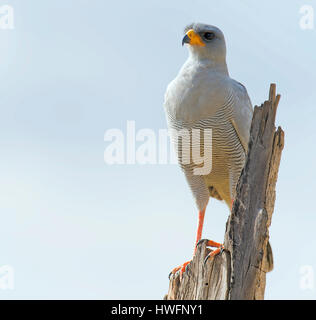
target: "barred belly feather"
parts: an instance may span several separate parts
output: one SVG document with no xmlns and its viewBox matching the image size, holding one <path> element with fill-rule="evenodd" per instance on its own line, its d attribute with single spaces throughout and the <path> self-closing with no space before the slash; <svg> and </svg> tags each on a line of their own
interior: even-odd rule
<svg viewBox="0 0 316 320">
<path fill-rule="evenodd" d="M 193 123 L 177 119 L 167 108 L 167 119 L 171 138 L 173 144 L 179 148 L 176 151 L 178 157 L 178 161 L 185 175 L 199 209 L 205 208 L 209 200 L 210 196 L 220 200 L 224 200 L 230 207 L 235 195 L 236 185 L 245 161 L 245 151 L 231 120 L 234 116 L 234 110 L 233 106 L 234 100 L 234 94 L 231 92 L 226 104 L 221 107 L 212 117 L 200 120 Z M 194 175 L 194 169 L 200 166 L 192 162 L 192 156 L 189 163 L 183 163 L 182 142 L 178 135 L 174 134 L 174 131 L 180 131 L 184 129 L 188 130 L 190 137 L 190 148 L 197 148 L 203 157 L 205 148 L 212 148 L 212 168 L 210 173 L 206 175 Z M 202 137 L 206 129 L 212 129 L 212 144 L 205 145 L 203 138 L 200 139 L 200 146 L 195 146 L 192 142 L 192 129 L 200 129 Z"/>
</svg>

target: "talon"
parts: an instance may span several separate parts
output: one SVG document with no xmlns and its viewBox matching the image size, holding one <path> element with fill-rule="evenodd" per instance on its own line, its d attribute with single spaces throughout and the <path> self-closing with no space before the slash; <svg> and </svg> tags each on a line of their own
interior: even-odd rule
<svg viewBox="0 0 316 320">
<path fill-rule="evenodd" d="M 201 244 L 206 242 L 206 246 L 211 247 L 219 248 L 224 245 L 220 244 L 222 243 L 218 243 L 212 240 L 204 239 L 202 239 L 198 241 L 196 245 L 196 247 Z"/>
<path fill-rule="evenodd" d="M 210 240 L 208 240 L 207 245 L 207 246 L 212 247 L 219 248 L 223 246 L 221 243 L 218 243 L 214 241 Z"/>
<path fill-rule="evenodd" d="M 222 253 L 224 249 L 224 247 L 221 243 L 220 247 L 211 252 L 205 257 L 204 261 L 204 265 L 205 265 L 208 259 L 211 258 L 215 257 L 217 255 Z"/>
<path fill-rule="evenodd" d="M 205 265 L 208 260 L 210 256 L 209 253 L 205 258 L 203 263 L 204 267 Z"/>
<path fill-rule="evenodd" d="M 197 247 L 201 244 L 209 240 L 205 239 L 202 239 L 200 240 L 196 243 L 196 247 Z"/>
<path fill-rule="evenodd" d="M 181 266 L 179 266 L 175 268 L 171 271 L 171 274 L 174 274 L 181 269 Z"/>
<path fill-rule="evenodd" d="M 172 270 L 169 275 L 169 281 L 172 274 L 173 275 L 180 270 L 180 279 L 182 279 L 182 276 L 185 271 L 186 273 L 187 266 L 190 264 L 191 260 L 188 261 L 177 267 Z"/>
</svg>

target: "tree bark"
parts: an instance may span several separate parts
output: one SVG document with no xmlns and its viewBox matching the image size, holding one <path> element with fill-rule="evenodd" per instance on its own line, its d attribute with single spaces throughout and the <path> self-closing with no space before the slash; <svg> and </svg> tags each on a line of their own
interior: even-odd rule
<svg viewBox="0 0 316 320">
<path fill-rule="evenodd" d="M 275 198 L 275 189 L 281 156 L 284 145 L 284 131 L 279 127 L 276 131 L 275 122 L 276 112 L 281 95 L 276 95 L 276 84 L 270 84 L 269 100 L 264 102 L 260 107 L 255 105 L 251 128 L 247 158 L 237 186 L 237 195 L 230 215 L 227 222 L 224 243 L 224 252 L 204 262 L 205 257 L 211 250 L 203 243 L 199 246 L 193 259 L 180 280 L 180 273 L 171 276 L 168 293 L 164 298 L 170 300 L 209 300 L 264 299 L 264 295 L 266 279 L 266 273 L 272 270 L 273 266 L 272 251 L 269 242 L 269 229 L 274 208 Z"/>
</svg>

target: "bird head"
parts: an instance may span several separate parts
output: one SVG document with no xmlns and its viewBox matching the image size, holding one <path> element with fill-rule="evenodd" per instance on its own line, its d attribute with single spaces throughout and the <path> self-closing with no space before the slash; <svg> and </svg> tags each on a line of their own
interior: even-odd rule
<svg viewBox="0 0 316 320">
<path fill-rule="evenodd" d="M 215 62 L 226 62 L 226 47 L 224 35 L 220 29 L 214 26 L 198 23 L 194 23 L 187 26 L 184 31 L 185 35 L 182 41 L 182 45 L 187 44 L 192 55 L 196 56 L 201 59 L 209 59 Z"/>
</svg>

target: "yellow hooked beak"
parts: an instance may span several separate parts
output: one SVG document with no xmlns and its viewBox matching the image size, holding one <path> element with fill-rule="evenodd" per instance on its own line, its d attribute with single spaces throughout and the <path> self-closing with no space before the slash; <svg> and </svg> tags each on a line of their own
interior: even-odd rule
<svg viewBox="0 0 316 320">
<path fill-rule="evenodd" d="M 205 44 L 202 40 L 199 34 L 198 34 L 192 29 L 190 29 L 186 34 L 184 37 L 182 41 L 182 46 L 185 43 L 192 45 L 203 46 L 205 46 Z"/>
</svg>

